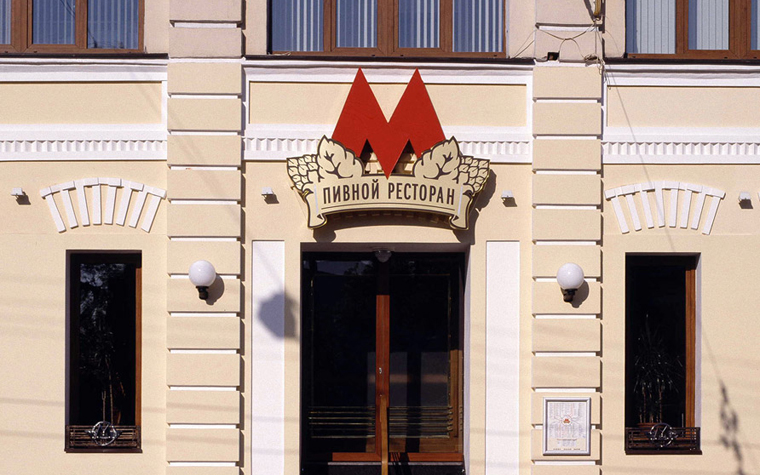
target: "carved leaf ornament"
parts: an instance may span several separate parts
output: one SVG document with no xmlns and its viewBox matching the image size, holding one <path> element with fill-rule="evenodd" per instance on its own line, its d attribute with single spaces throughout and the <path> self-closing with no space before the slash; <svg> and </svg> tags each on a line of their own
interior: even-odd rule
<svg viewBox="0 0 760 475">
<path fill-rule="evenodd" d="M 490 161 L 463 155 L 455 138 L 446 140 L 418 71 L 414 75 L 390 121 L 386 122 L 374 96 L 360 69 L 332 139 L 323 136 L 315 153 L 287 159 L 287 169 L 293 185 L 307 204 L 309 214 L 308 227 L 315 228 L 324 225 L 329 214 L 343 212 L 369 210 L 398 210 L 419 211 L 449 215 L 451 228 L 467 230 L 469 210 L 477 194 L 483 189 L 490 172 Z M 371 143 L 385 174 L 364 174 L 364 164 L 354 151 L 362 149 L 367 142 Z M 418 158 L 414 163 L 411 174 L 391 174 L 407 142 L 411 144 Z M 350 142 L 352 146 L 346 146 L 336 136 Z M 379 130 L 372 129 L 373 123 Z"/>
</svg>

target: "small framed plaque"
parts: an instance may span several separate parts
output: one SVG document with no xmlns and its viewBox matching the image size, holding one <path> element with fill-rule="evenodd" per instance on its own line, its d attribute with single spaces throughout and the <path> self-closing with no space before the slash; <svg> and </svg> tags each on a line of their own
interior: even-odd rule
<svg viewBox="0 0 760 475">
<path fill-rule="evenodd" d="M 544 409 L 543 430 L 543 455 L 590 455 L 590 442 L 591 424 L 590 420 L 591 398 L 579 398 L 568 397 L 564 398 L 543 398 Z"/>
</svg>

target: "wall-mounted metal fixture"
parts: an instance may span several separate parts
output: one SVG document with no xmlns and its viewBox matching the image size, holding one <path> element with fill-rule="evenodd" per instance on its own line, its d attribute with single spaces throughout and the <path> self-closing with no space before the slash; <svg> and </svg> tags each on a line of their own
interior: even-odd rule
<svg viewBox="0 0 760 475">
<path fill-rule="evenodd" d="M 512 190 L 504 190 L 501 195 L 501 199 L 504 201 L 510 200 L 514 199 L 514 195 Z"/>
<path fill-rule="evenodd" d="M 746 202 L 750 202 L 751 200 L 751 195 L 749 192 L 743 191 L 739 193 L 739 197 L 738 199 L 739 203 Z"/>
<path fill-rule="evenodd" d="M 270 187 L 263 187 L 261 193 L 262 196 L 266 199 L 275 195 L 275 194 L 272 188 Z"/>
<path fill-rule="evenodd" d="M 564 301 L 569 302 L 573 301 L 574 295 L 584 282 L 584 273 L 582 268 L 578 265 L 574 263 L 566 263 L 560 267 L 557 273 L 557 281 L 562 291 Z"/>
<path fill-rule="evenodd" d="M 212 285 L 217 276 L 214 266 L 210 262 L 203 260 L 199 260 L 191 264 L 189 271 L 189 278 L 193 285 L 195 285 L 198 290 L 200 299 L 205 300 L 209 298 L 208 287 Z"/>
<path fill-rule="evenodd" d="M 594 5 L 593 12 L 594 19 L 598 19 L 597 20 L 601 18 L 602 6 L 603 0 L 592 0 Z"/>
<path fill-rule="evenodd" d="M 379 248 L 374 250 L 374 254 L 377 259 L 380 263 L 386 263 L 391 258 L 392 252 L 391 250 L 382 248 Z"/>
<path fill-rule="evenodd" d="M 18 198 L 18 197 L 22 197 L 26 195 L 26 194 L 22 188 L 18 187 L 14 187 L 13 189 L 12 187 L 11 195 Z"/>
</svg>

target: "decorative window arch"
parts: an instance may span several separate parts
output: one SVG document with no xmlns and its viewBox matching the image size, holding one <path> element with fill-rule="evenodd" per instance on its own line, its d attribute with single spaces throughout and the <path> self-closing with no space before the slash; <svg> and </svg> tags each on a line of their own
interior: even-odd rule
<svg viewBox="0 0 760 475">
<path fill-rule="evenodd" d="M 149 194 L 151 198 L 140 227 L 144 232 L 150 232 L 154 220 L 160 203 L 166 196 L 166 190 L 119 178 L 104 178 L 87 178 L 71 181 L 49 186 L 40 190 L 40 194 L 48 204 L 52 218 L 59 233 L 67 230 L 56 204 L 53 194 L 60 193 L 69 228 L 73 229 L 79 226 L 79 220 L 83 226 L 117 223 L 120 227 L 125 225 L 133 192 L 137 192 L 137 197 L 134 201 L 130 215 L 129 226 L 136 228 Z M 78 222 L 70 192 L 75 189 L 79 214 Z M 85 189 L 89 187 L 92 191 L 92 204 L 88 207 Z M 101 185 L 106 185 L 105 207 L 103 216 Z M 120 187 L 122 191 L 118 211 L 116 209 L 117 194 Z"/>
<path fill-rule="evenodd" d="M 698 229 L 702 218 L 702 213 L 706 199 L 710 197 L 710 207 L 704 220 L 701 233 L 710 235 L 720 201 L 726 196 L 724 191 L 705 186 L 675 181 L 657 181 L 628 185 L 605 190 L 605 198 L 612 203 L 621 233 L 628 233 L 630 229 L 620 201 L 620 197 L 625 197 L 634 230 L 638 231 L 642 230 L 642 226 L 634 196 L 638 194 L 644 214 L 646 227 L 650 229 L 655 227 L 655 218 L 659 227 L 672 227 L 689 228 L 694 230 Z M 649 194 L 654 195 L 655 212 L 653 213 Z M 678 204 L 680 191 L 683 191 L 680 208 Z M 696 201 L 692 208 L 692 196 L 697 193 Z M 669 203 L 667 215 L 665 203 L 667 194 Z"/>
</svg>

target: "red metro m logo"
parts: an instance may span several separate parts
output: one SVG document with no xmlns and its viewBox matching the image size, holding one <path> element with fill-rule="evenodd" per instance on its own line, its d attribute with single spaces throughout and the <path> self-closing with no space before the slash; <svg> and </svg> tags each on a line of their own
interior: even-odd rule
<svg viewBox="0 0 760 475">
<path fill-rule="evenodd" d="M 419 72 L 415 71 L 390 120 L 386 121 L 381 109 L 361 70 L 359 70 L 350 91 L 332 138 L 323 137 L 319 143 L 317 153 L 287 159 L 287 170 L 295 188 L 308 206 L 308 227 L 313 228 L 325 225 L 328 214 L 375 210 L 393 210 L 416 211 L 448 215 L 450 226 L 455 229 L 467 229 L 469 210 L 476 196 L 482 189 L 489 175 L 489 161 L 463 155 L 455 138 L 446 140 Z M 359 156 L 368 143 L 381 164 L 384 175 L 365 173 L 365 164 Z M 407 144 L 411 144 L 416 157 L 410 173 L 392 173 Z"/>
<path fill-rule="evenodd" d="M 361 69 L 358 70 L 332 137 L 357 155 L 361 154 L 368 141 L 386 176 L 390 176 L 408 142 L 418 157 L 424 152 L 445 139 L 442 128 L 419 71 L 415 71 L 389 121 L 387 121 Z"/>
</svg>

